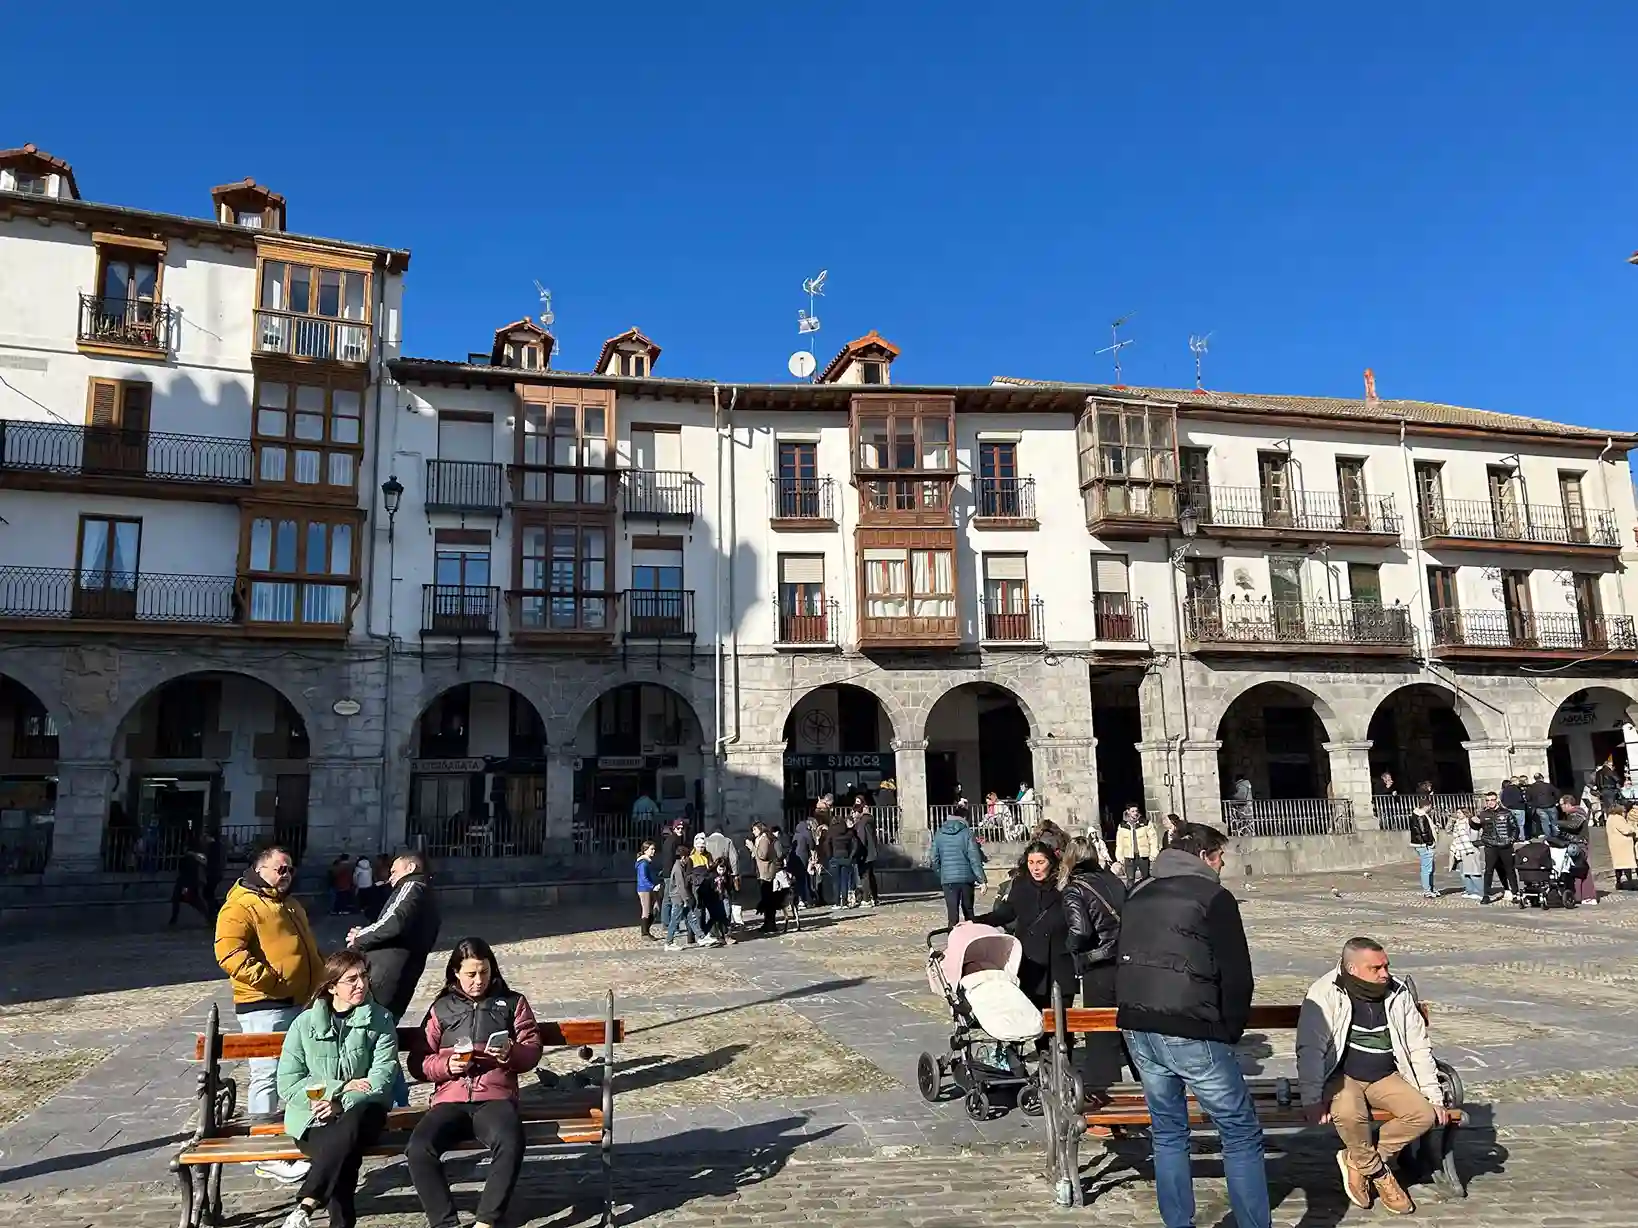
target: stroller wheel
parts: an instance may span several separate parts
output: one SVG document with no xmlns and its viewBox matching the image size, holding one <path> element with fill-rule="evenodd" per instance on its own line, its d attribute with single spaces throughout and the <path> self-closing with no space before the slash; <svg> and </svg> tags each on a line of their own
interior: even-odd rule
<svg viewBox="0 0 1638 1228">
<path fill-rule="evenodd" d="M 973 1121 L 985 1121 L 990 1118 L 992 1106 L 986 1094 L 981 1090 L 975 1089 L 967 1094 L 965 1101 L 965 1108 L 968 1115 Z"/>
<path fill-rule="evenodd" d="M 917 1085 L 922 1098 L 929 1103 L 938 1102 L 942 1093 L 942 1074 L 937 1061 L 932 1054 L 924 1051 L 919 1056 L 917 1066 Z"/>
<path fill-rule="evenodd" d="M 1036 1117 L 1041 1116 L 1044 1111 L 1044 1106 L 1041 1091 L 1035 1084 L 1028 1084 L 1020 1090 L 1017 1101 L 1018 1108 L 1027 1116 Z"/>
</svg>

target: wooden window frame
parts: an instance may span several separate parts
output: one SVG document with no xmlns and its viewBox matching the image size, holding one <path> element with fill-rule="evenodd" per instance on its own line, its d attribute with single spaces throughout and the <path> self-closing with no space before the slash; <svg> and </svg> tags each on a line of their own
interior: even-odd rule
<svg viewBox="0 0 1638 1228">
<path fill-rule="evenodd" d="M 271 311 L 346 324 L 373 326 L 373 290 L 375 271 L 368 259 L 326 255 L 301 251 L 270 248 L 259 252 L 254 302 L 258 311 Z M 298 310 L 291 306 L 268 307 L 263 302 L 267 268 L 273 264 L 302 267 L 309 272 L 309 287 L 317 286 L 321 273 L 337 273 L 361 276 L 364 280 L 362 319 L 355 320 L 342 316 L 325 316 L 314 310 Z M 316 304 L 316 296 L 310 288 L 308 301 L 310 306 Z M 344 291 L 337 302 L 345 302 Z M 287 277 L 286 293 L 291 282 Z"/>
<path fill-rule="evenodd" d="M 537 508 L 568 511 L 578 508 L 612 509 L 616 503 L 618 478 L 616 400 L 609 390 L 541 387 L 522 388 L 513 432 L 512 463 L 514 474 L 514 499 Z M 579 460 L 585 457 L 588 440 L 602 440 L 604 449 L 603 465 L 558 464 L 553 461 L 555 439 L 567 437 L 556 433 L 557 409 L 574 409 L 574 453 Z M 556 500 L 551 497 L 557 489 L 557 477 L 574 474 L 574 500 Z M 599 409 L 604 415 L 604 432 L 600 435 L 586 433 L 586 410 Z M 587 478 L 602 478 L 605 496 L 599 500 L 587 500 Z M 525 429 L 530 413 L 544 414 L 545 431 L 532 432 Z M 544 459 L 529 459 L 528 443 L 532 439 L 543 441 Z"/>
<path fill-rule="evenodd" d="M 295 370 L 257 371 L 253 383 L 252 424 L 252 482 L 256 491 L 287 493 L 320 502 L 357 503 L 366 435 L 365 401 L 368 383 L 361 374 L 325 371 L 311 366 Z M 335 396 L 341 392 L 352 392 L 358 397 L 357 442 L 345 442 L 334 439 L 335 423 L 348 417 L 335 412 Z M 311 451 L 319 453 L 319 483 L 300 483 L 295 480 L 297 451 Z M 352 483 L 344 487 L 328 482 L 332 454 L 351 455 Z M 322 439 L 300 439 L 295 435 L 296 415 L 316 413 L 322 417 Z M 285 478 L 263 478 L 263 452 L 276 448 L 285 450 Z M 323 410 L 297 410 L 300 387 L 319 388 L 324 394 Z M 287 391 L 284 408 L 262 405 L 263 388 L 269 385 L 283 385 Z M 285 414 L 285 434 L 279 435 L 263 432 L 262 412 Z"/>
<path fill-rule="evenodd" d="M 873 592 L 869 586 L 869 568 L 871 563 L 887 560 L 874 560 L 861 556 L 861 598 L 867 608 L 872 597 L 904 598 L 906 613 L 902 615 L 867 615 L 873 619 L 944 619 L 954 617 L 958 612 L 956 553 L 954 549 L 941 546 L 890 547 L 871 547 L 872 550 L 898 550 L 902 552 L 905 571 L 905 585 L 903 590 L 881 593 Z M 916 554 L 949 555 L 952 584 L 948 591 L 921 591 L 916 588 L 914 575 Z M 950 602 L 951 614 L 915 614 L 914 605 L 919 600 L 937 600 Z M 936 565 L 929 572 L 936 575 Z"/>
<path fill-rule="evenodd" d="M 98 232 L 92 235 L 96 254 L 95 298 L 99 303 L 105 300 L 105 283 L 107 267 L 111 259 L 140 257 L 151 259 L 155 266 L 154 290 L 150 300 L 156 310 L 164 300 L 164 281 L 167 247 L 166 241 Z"/>
<path fill-rule="evenodd" d="M 516 610 L 518 629 L 530 634 L 579 634 L 612 635 L 615 628 L 617 591 L 612 584 L 615 548 L 613 523 L 608 517 L 564 506 L 547 513 L 533 513 L 519 518 L 513 534 L 512 591 L 518 599 Z M 553 589 L 551 583 L 553 530 L 572 526 L 575 532 L 574 589 Z M 596 589 L 583 588 L 586 562 L 595 560 L 585 552 L 585 533 L 594 529 L 603 533 L 604 588 Z M 572 600 L 574 611 L 573 627 L 553 626 L 551 613 L 554 596 L 557 601 Z M 523 564 L 526 557 L 543 560 L 545 584 L 541 587 L 525 586 Z M 586 599 L 603 598 L 603 626 L 586 626 Z M 526 536 L 538 528 L 544 536 L 544 555 L 524 555 Z M 533 625 L 523 625 L 524 600 L 539 599 L 541 621 Z"/>
<path fill-rule="evenodd" d="M 137 516 L 99 512 L 81 514 L 78 519 L 75 555 L 74 553 L 75 586 L 78 587 L 82 564 L 85 540 L 85 530 L 88 522 L 99 521 L 111 524 L 135 524 L 137 531 L 137 559 L 130 573 L 133 577 L 140 575 L 143 532 L 143 517 Z M 117 574 L 104 567 L 104 574 Z"/>
<path fill-rule="evenodd" d="M 361 560 L 365 521 L 362 510 L 320 506 L 311 508 L 288 504 L 245 503 L 241 515 L 238 570 L 244 589 L 244 621 L 257 626 L 322 630 L 327 633 L 350 630 L 352 613 L 361 592 Z M 333 534 L 334 528 L 345 523 L 351 530 L 349 573 L 311 572 L 306 569 L 309 528 L 314 522 L 326 525 Z M 271 522 L 270 564 L 277 547 L 277 524 L 285 519 L 296 522 L 296 551 L 293 571 L 253 568 L 251 550 L 254 523 L 264 519 Z M 310 622 L 303 617 L 306 589 L 309 584 L 324 587 L 344 587 L 347 591 L 345 616 L 339 621 L 317 620 Z M 255 618 L 254 592 L 256 584 L 287 584 L 295 588 L 291 620 Z M 326 560 L 331 552 L 331 536 L 326 534 Z"/>
<path fill-rule="evenodd" d="M 851 407 L 850 426 L 854 474 L 862 478 L 926 475 L 953 476 L 957 474 L 954 399 L 904 399 L 888 397 L 856 397 Z M 868 466 L 863 464 L 862 427 L 865 421 L 885 420 L 887 428 L 888 465 Z M 946 423 L 947 433 L 943 446 L 948 450 L 949 465 L 932 469 L 921 464 L 927 445 L 923 429 L 926 422 L 937 420 Z M 900 467 L 893 463 L 900 422 L 910 419 L 915 463 L 910 467 Z"/>
</svg>

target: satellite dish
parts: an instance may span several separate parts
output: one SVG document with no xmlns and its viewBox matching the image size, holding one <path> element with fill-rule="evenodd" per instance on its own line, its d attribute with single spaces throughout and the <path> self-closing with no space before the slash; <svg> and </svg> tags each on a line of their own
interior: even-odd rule
<svg viewBox="0 0 1638 1228">
<path fill-rule="evenodd" d="M 814 356 L 806 351 L 797 351 L 792 354 L 788 361 L 788 368 L 791 374 L 797 378 L 804 379 L 811 377 L 816 368 L 816 362 Z"/>
</svg>

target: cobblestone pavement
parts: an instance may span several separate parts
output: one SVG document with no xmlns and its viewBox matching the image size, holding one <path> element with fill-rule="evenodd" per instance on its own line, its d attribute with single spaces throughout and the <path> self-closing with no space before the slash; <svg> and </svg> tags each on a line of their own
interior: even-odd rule
<svg viewBox="0 0 1638 1228">
<path fill-rule="evenodd" d="M 471 932 L 491 937 L 508 978 L 546 1015 L 594 1015 L 611 987 L 632 1034 L 617 1063 L 617 1132 L 623 1221 L 750 1228 L 789 1222 L 973 1226 L 1035 1220 L 1143 1224 L 1157 1222 L 1141 1141 L 1111 1156 L 1086 1148 L 1092 1208 L 1055 1212 L 1041 1163 L 1040 1122 L 1013 1113 L 976 1125 L 953 1103 L 925 1105 L 913 1089 L 916 1054 L 946 1045 L 948 1016 L 926 987 L 924 932 L 943 923 L 940 903 L 907 899 L 870 912 L 810 916 L 800 932 L 712 951 L 667 953 L 641 939 L 627 919 L 587 913 L 458 914 L 446 922 L 447 939 Z M 1374 873 L 1259 881 L 1239 888 L 1257 966 L 1259 1001 L 1294 1002 L 1354 933 L 1376 936 L 1433 1005 L 1436 1047 L 1464 1073 L 1472 1122 L 1459 1154 L 1473 1197 L 1454 1206 L 1425 1191 L 1423 1223 L 1638 1224 L 1638 1040 L 1628 1022 L 1638 1004 L 1638 893 L 1607 894 L 1598 907 L 1547 913 L 1418 896 L 1407 866 Z M 193 1088 L 192 1039 L 210 1005 L 230 1002 L 195 918 L 180 930 L 9 942 L 0 974 L 0 1221 L 55 1226 L 174 1224 L 177 1205 L 165 1162 L 185 1138 Z M 1318 1228 L 1365 1217 L 1341 1201 L 1327 1137 L 1302 1135 L 1270 1160 L 1280 1222 Z M 518 1209 L 530 1225 L 595 1223 L 596 1168 L 574 1158 L 531 1160 Z M 371 1171 L 362 1201 L 365 1228 L 421 1223 L 400 1164 Z M 229 1213 L 246 1224 L 277 1222 L 290 1194 L 240 1172 L 227 1178 Z M 1290 1073 L 1291 1036 L 1247 1036 L 1241 1059 L 1253 1073 Z M 1198 1166 L 1202 1225 L 1225 1213 L 1220 1179 L 1208 1155 Z M 321 918 L 321 939 L 338 943 L 347 922 Z"/>
</svg>

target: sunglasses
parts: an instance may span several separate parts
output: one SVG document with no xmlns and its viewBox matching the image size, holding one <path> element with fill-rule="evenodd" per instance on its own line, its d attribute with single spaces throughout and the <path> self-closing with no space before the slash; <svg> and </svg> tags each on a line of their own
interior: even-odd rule
<svg viewBox="0 0 1638 1228">
<path fill-rule="evenodd" d="M 290 876 L 293 872 L 293 866 L 289 865 L 281 865 L 272 868 L 272 873 L 277 877 L 285 877 Z"/>
</svg>

